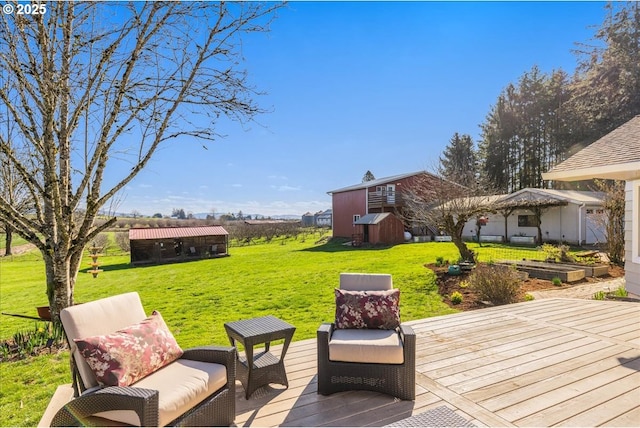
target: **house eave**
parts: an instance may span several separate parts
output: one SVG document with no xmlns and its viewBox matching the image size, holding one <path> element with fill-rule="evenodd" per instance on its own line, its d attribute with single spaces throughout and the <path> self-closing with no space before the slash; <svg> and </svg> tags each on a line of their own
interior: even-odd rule
<svg viewBox="0 0 640 428">
<path fill-rule="evenodd" d="M 574 181 L 589 180 L 595 178 L 608 179 L 625 180 L 629 181 L 631 180 L 640 179 L 640 161 L 630 162 L 631 163 L 597 166 L 577 169 L 556 171 L 552 170 L 542 174 L 543 180 L 570 181 Z"/>
</svg>

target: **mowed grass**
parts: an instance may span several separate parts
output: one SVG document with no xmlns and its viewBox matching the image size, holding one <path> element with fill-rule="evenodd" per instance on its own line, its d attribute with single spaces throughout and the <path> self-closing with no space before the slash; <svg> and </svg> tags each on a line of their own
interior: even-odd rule
<svg viewBox="0 0 640 428">
<path fill-rule="evenodd" d="M 306 235 L 306 239 L 275 240 L 271 243 L 231 248 L 229 257 L 155 266 L 130 267 L 128 254 L 102 256 L 99 260 L 102 271 L 95 280 L 87 271 L 89 258 L 85 256 L 85 267 L 79 273 L 74 295 L 77 302 L 86 302 L 120 293 L 138 291 L 147 312 L 160 311 L 182 348 L 211 344 L 229 344 L 222 324 L 229 321 L 266 315 L 274 315 L 296 326 L 294 341 L 313 338 L 319 324 L 334 318 L 334 289 L 338 284 L 339 272 L 391 273 L 395 286 L 401 290 L 401 317 L 405 321 L 456 312 L 443 303 L 438 293 L 433 272 L 423 265 L 435 262 L 437 256 L 456 261 L 458 252 L 451 243 L 413 243 L 381 248 L 352 248 L 333 243 L 316 245 L 317 236 Z M 37 424 L 57 386 L 71 381 L 68 366 L 68 351 L 53 355 L 45 355 L 23 361 L 0 364 L 0 426 L 32 426 Z M 7 313 L 36 315 L 35 307 L 46 305 L 44 265 L 38 252 L 0 259 L 0 310 Z M 34 321 L 2 315 L 0 326 L 0 339 L 9 338 L 17 331 L 34 329 Z M 479 249 L 471 243 L 472 249 L 481 251 L 481 258 L 491 259 L 490 247 Z M 516 257 L 530 257 L 530 250 L 514 250 Z"/>
</svg>

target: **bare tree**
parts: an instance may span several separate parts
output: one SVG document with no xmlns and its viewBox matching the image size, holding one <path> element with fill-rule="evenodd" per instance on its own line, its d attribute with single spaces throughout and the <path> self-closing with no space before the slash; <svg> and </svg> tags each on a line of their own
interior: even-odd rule
<svg viewBox="0 0 640 428">
<path fill-rule="evenodd" d="M 492 211 L 492 202 L 494 198 L 488 195 L 484 196 L 482 189 L 465 187 L 442 178 L 437 178 L 427 175 L 417 177 L 410 188 L 405 190 L 404 196 L 406 205 L 404 215 L 405 219 L 413 223 L 435 225 L 451 237 L 460 254 L 460 258 L 466 261 L 475 261 L 475 253 L 468 248 L 462 237 L 465 225 L 469 220 L 477 218 L 484 214 Z"/>
<path fill-rule="evenodd" d="M 618 265 L 624 265 L 624 248 L 625 242 L 624 238 L 625 206 L 625 185 L 624 181 L 602 180 L 597 179 L 595 182 L 596 187 L 601 191 L 605 192 L 604 202 L 603 206 L 605 219 L 604 223 L 607 237 L 607 254 L 611 262 Z"/>
<path fill-rule="evenodd" d="M 160 145 L 180 137 L 193 137 L 211 141 L 218 137 L 214 126 L 222 115 L 245 123 L 262 111 L 254 101 L 257 92 L 248 84 L 246 72 L 242 68 L 241 38 L 250 33 L 267 31 L 277 5 L 270 3 L 176 2 L 53 2 L 41 4 L 38 15 L 3 14 L 0 18 L 0 71 L 8 86 L 0 89 L 0 101 L 7 107 L 8 117 L 1 119 L 16 123 L 20 147 L 15 147 L 0 126 L 0 152 L 18 173 L 34 203 L 33 214 L 26 215 L 0 194 L 0 221 L 11 225 L 17 233 L 39 249 L 44 259 L 49 303 L 53 317 L 58 318 L 59 310 L 73 304 L 73 293 L 83 250 L 99 233 L 115 223 L 115 216 L 100 225 L 93 223 L 100 209 L 115 199 L 121 190 L 147 165 Z M 22 161 L 17 151 L 28 152 L 29 163 Z"/>
<path fill-rule="evenodd" d="M 22 180 L 17 171 L 11 163 L 7 161 L 6 156 L 0 151 L 0 194 L 16 211 L 27 214 L 32 204 L 30 196 Z M 5 255 L 12 255 L 13 229 L 11 222 L 4 220 L 1 224 L 5 234 Z"/>
<path fill-rule="evenodd" d="M 19 212 L 26 213 L 32 204 L 28 191 L 17 170 L 4 153 L 0 150 L 0 194 Z M 4 111 L 0 111 L 0 116 L 4 122 L 2 132 L 6 137 L 8 147 L 13 148 L 15 144 L 15 124 L 8 120 L 9 114 L 8 107 Z M 4 221 L 1 224 L 5 234 L 5 255 L 12 255 L 13 227 L 10 222 Z M 19 158 L 23 162 L 28 161 L 24 155 L 13 149 L 14 155 Z M 9 87 L 6 81 L 2 83 L 5 90 Z"/>
</svg>

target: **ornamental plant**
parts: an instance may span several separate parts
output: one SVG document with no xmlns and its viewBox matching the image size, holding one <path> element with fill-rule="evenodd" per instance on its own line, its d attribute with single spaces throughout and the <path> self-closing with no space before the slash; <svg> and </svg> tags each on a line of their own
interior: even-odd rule
<svg viewBox="0 0 640 428">
<path fill-rule="evenodd" d="M 481 299 L 485 300 L 497 305 L 512 303 L 516 301 L 522 280 L 518 277 L 517 272 L 507 266 L 495 265 L 494 266 L 480 265 L 470 277 L 469 282 L 474 289 L 479 293 Z"/>
<path fill-rule="evenodd" d="M 455 291 L 457 292 L 452 293 L 450 297 L 452 304 L 457 305 L 463 302 L 463 295 L 459 292 Z"/>
</svg>

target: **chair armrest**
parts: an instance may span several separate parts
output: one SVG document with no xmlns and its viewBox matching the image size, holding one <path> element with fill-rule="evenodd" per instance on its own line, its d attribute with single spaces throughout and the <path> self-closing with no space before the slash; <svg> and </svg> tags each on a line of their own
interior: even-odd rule
<svg viewBox="0 0 640 428">
<path fill-rule="evenodd" d="M 331 335 L 331 334 L 335 327 L 333 323 L 324 323 L 319 326 L 317 333 L 318 337 L 323 336 L 328 336 L 327 341 L 328 341 Z"/>
<path fill-rule="evenodd" d="M 334 324 L 330 323 L 324 323 L 320 325 L 317 331 L 317 348 L 318 364 L 322 360 L 328 360 L 329 356 L 329 343 L 332 333 L 334 329 Z"/>
<path fill-rule="evenodd" d="M 204 346 L 202 347 L 198 347 L 185 349 L 182 357 L 180 358 L 198 361 L 222 364 L 226 366 L 235 364 L 236 348 L 227 346 Z"/>
<path fill-rule="evenodd" d="M 415 333 L 412 327 L 406 324 L 401 324 L 399 328 L 400 330 L 401 337 L 403 341 L 408 340 L 415 340 Z"/>
<path fill-rule="evenodd" d="M 400 336 L 403 343 L 404 352 L 405 356 L 405 362 L 411 362 L 415 363 L 416 343 L 416 335 L 412 327 L 405 324 L 400 324 Z"/>
<path fill-rule="evenodd" d="M 82 426 L 87 424 L 86 418 L 101 412 L 113 410 L 131 410 L 137 413 L 140 420 L 141 426 L 158 426 L 158 391 L 134 387 L 106 387 L 77 397 L 60 409 L 52 419 L 51 426 Z"/>
</svg>

